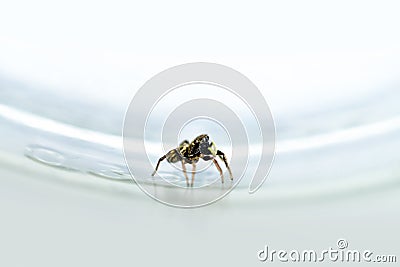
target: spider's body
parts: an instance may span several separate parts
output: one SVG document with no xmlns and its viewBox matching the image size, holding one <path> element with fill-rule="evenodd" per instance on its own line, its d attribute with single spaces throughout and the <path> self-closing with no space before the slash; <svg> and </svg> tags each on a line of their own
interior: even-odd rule
<svg viewBox="0 0 400 267">
<path fill-rule="evenodd" d="M 209 137 L 207 134 L 203 134 L 196 137 L 190 144 L 189 141 L 185 140 L 179 145 L 179 147 L 171 150 L 165 155 L 160 158 L 154 171 L 152 175 L 153 177 L 155 175 L 161 162 L 165 159 L 171 163 L 175 163 L 181 161 L 183 170 L 186 180 L 188 187 L 190 182 L 186 173 L 186 169 L 185 164 L 192 164 L 193 168 L 192 175 L 192 179 L 190 185 L 193 186 L 196 167 L 196 163 L 201 159 L 207 161 L 212 160 L 218 170 L 220 174 L 222 183 L 224 182 L 222 170 L 216 160 L 216 156 L 217 157 L 224 161 L 225 165 L 228 170 L 230 175 L 230 179 L 233 180 L 233 177 L 225 155 L 222 151 L 216 149 L 215 142 L 209 141 Z"/>
</svg>

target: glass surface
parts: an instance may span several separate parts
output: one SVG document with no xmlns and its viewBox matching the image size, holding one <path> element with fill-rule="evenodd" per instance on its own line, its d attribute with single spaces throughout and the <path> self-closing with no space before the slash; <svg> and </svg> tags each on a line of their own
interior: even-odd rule
<svg viewBox="0 0 400 267">
<path fill-rule="evenodd" d="M 376 190 L 395 184 L 399 173 L 398 164 L 400 157 L 397 152 L 400 148 L 400 111 L 398 107 L 399 90 L 387 88 L 379 88 L 366 95 L 354 95 L 344 103 L 338 101 L 312 112 L 302 111 L 292 113 L 288 111 L 275 117 L 277 132 L 277 144 L 276 157 L 270 174 L 264 186 L 274 190 L 268 190 L 268 197 L 321 196 L 330 193 L 360 192 L 360 187 Z M 124 113 L 123 107 L 99 105 L 88 100 L 69 98 L 54 92 L 46 94 L 30 85 L 2 79 L 0 84 L 2 88 L 0 101 L 1 141 L 0 146 L 3 158 L 9 158 L 19 168 L 18 162 L 24 156 L 38 164 L 61 169 L 66 173 L 77 172 L 85 179 L 86 174 L 119 182 L 132 183 L 131 177 L 126 167 L 122 151 L 121 130 Z M 185 179 L 178 170 L 169 172 L 169 182 L 181 184 Z M 200 181 L 208 183 L 215 173 L 210 169 Z M 237 188 L 243 190 L 247 188 L 249 180 L 243 179 Z M 163 181 L 159 181 L 159 186 L 169 186 Z M 250 159 L 249 164 L 258 164 L 256 160 Z M 139 177 L 145 180 L 149 177 Z"/>
</svg>

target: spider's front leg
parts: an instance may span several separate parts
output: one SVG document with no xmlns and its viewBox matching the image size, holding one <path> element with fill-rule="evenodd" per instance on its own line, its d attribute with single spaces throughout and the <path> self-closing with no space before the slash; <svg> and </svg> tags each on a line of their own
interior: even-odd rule
<svg viewBox="0 0 400 267">
<path fill-rule="evenodd" d="M 221 151 L 219 150 L 218 149 L 216 154 L 224 161 L 226 168 L 227 168 L 230 175 L 230 179 L 233 180 L 233 176 L 230 168 L 226 157 L 224 153 Z"/>
<path fill-rule="evenodd" d="M 221 179 L 221 183 L 224 183 L 224 177 L 223 172 L 218 162 L 213 155 L 202 155 L 201 158 L 206 161 L 212 160 L 220 175 Z"/>
<path fill-rule="evenodd" d="M 221 168 L 219 164 L 216 160 L 217 159 L 213 158 L 213 162 L 216 167 L 218 170 L 220 174 L 221 179 L 221 183 L 224 183 L 224 176 Z"/>
</svg>

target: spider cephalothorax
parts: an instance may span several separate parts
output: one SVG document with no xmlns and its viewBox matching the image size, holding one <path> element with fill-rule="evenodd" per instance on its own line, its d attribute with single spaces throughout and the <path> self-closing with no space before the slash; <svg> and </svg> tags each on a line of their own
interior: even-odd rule
<svg viewBox="0 0 400 267">
<path fill-rule="evenodd" d="M 219 172 L 221 177 L 221 182 L 224 183 L 224 178 L 222 170 L 217 161 L 215 157 L 219 157 L 224 162 L 227 169 L 230 175 L 230 179 L 233 180 L 233 176 L 226 157 L 224 153 L 216 148 L 215 142 L 210 141 L 208 134 L 203 134 L 196 137 L 190 144 L 188 140 L 184 140 L 177 148 L 171 150 L 165 155 L 160 158 L 152 175 L 153 176 L 155 175 L 161 162 L 165 159 L 171 163 L 175 163 L 181 161 L 182 165 L 182 169 L 184 173 L 186 180 L 187 185 L 193 186 L 195 173 L 196 169 L 196 163 L 201 159 L 207 161 L 212 160 Z M 191 182 L 189 185 L 189 180 L 187 175 L 186 170 L 185 164 L 192 164 L 193 169 Z"/>
</svg>

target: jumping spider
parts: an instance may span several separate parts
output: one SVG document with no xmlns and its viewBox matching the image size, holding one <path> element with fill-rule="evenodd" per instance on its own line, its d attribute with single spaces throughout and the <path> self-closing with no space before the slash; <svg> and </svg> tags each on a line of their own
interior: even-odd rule
<svg viewBox="0 0 400 267">
<path fill-rule="evenodd" d="M 215 143 L 209 140 L 209 136 L 206 134 L 202 134 L 197 137 L 190 143 L 186 140 L 182 141 L 179 147 L 171 150 L 165 155 L 160 158 L 152 175 L 153 176 L 155 175 L 158 169 L 161 162 L 165 159 L 171 163 L 175 163 L 181 161 L 182 165 L 182 169 L 185 177 L 187 186 L 189 186 L 189 179 L 187 175 L 186 170 L 185 164 L 192 164 L 192 177 L 191 181 L 190 186 L 193 186 L 196 168 L 196 164 L 200 158 L 206 161 L 213 160 L 213 162 L 220 174 L 221 182 L 224 183 L 224 178 L 222 170 L 216 159 L 217 155 L 224 162 L 226 167 L 229 172 L 231 181 L 233 180 L 233 176 L 225 155 L 222 151 L 216 149 Z"/>
</svg>

